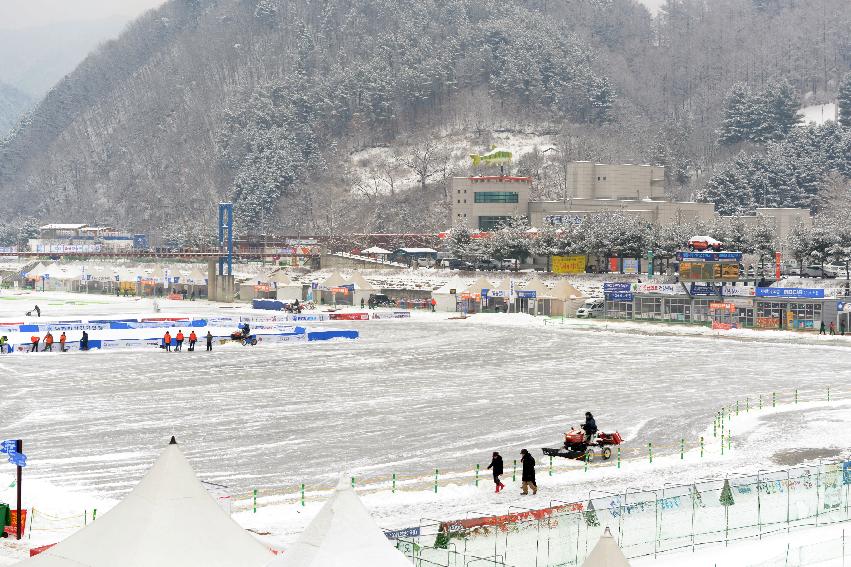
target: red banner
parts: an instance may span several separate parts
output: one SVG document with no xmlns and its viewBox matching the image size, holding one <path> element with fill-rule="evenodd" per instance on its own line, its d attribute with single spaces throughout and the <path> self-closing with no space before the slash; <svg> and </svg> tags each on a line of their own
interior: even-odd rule
<svg viewBox="0 0 851 567">
<path fill-rule="evenodd" d="M 4 528 L 5 533 L 12 537 L 16 536 L 17 518 L 17 510 L 13 508 L 10 512 L 10 525 Z M 21 512 L 21 529 L 22 537 L 25 530 L 27 515 L 27 510 L 23 509 Z"/>
<path fill-rule="evenodd" d="M 330 313 L 330 320 L 348 320 L 352 321 L 369 320 L 369 313 Z"/>
<path fill-rule="evenodd" d="M 32 557 L 41 553 L 52 547 L 57 544 L 50 544 L 42 546 L 36 547 L 30 549 L 30 557 Z"/>
<path fill-rule="evenodd" d="M 779 251 L 775 253 L 775 265 L 776 275 L 775 273 L 776 278 L 775 279 L 779 281 L 781 278 L 781 251 L 780 253 Z"/>
</svg>

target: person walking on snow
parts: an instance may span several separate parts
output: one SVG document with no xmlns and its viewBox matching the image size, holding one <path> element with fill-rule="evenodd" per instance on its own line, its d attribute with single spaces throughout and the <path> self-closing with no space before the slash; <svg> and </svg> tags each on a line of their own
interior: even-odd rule
<svg viewBox="0 0 851 567">
<path fill-rule="evenodd" d="M 179 330 L 176 336 L 176 351 L 182 351 L 182 345 L 184 340 L 184 336 L 182 332 L 182 330 Z"/>
<path fill-rule="evenodd" d="M 34 308 L 35 313 L 36 311 L 36 316 L 39 317 L 40 317 L 41 311 L 38 305 L 35 305 Z"/>
<path fill-rule="evenodd" d="M 189 338 L 189 349 L 188 349 L 190 352 L 194 352 L 195 345 L 197 341 L 197 336 L 193 329 L 190 333 Z"/>
<path fill-rule="evenodd" d="M 432 312 L 435 312 L 436 310 L 436 303 L 437 303 L 435 298 L 432 298 L 430 303 Z"/>
<path fill-rule="evenodd" d="M 52 353 L 52 347 L 54 340 L 52 334 L 48 331 L 44 339 L 44 345 L 43 352 L 47 351 L 51 351 Z"/>
<path fill-rule="evenodd" d="M 493 452 L 492 460 L 487 468 L 492 470 L 493 477 L 495 485 L 495 492 L 498 493 L 506 486 L 501 482 L 499 477 L 503 474 L 504 469 L 503 464 L 503 460 L 498 452 Z"/>
<path fill-rule="evenodd" d="M 89 349 L 89 337 L 87 332 L 83 330 L 82 335 L 82 337 L 80 341 L 80 350 L 84 351 L 88 351 Z"/>
<path fill-rule="evenodd" d="M 819 331 L 819 335 L 824 335 L 826 334 L 825 329 L 825 325 L 824 321 L 821 321 Z"/>
<path fill-rule="evenodd" d="M 63 331 L 60 337 L 60 352 L 66 352 L 66 346 L 65 348 L 66 339 L 66 335 Z"/>
<path fill-rule="evenodd" d="M 835 322 L 833 321 L 832 320 L 829 324 L 829 334 L 832 335 L 832 336 L 836 334 Z"/>
<path fill-rule="evenodd" d="M 845 334 L 846 328 L 846 324 L 844 318 L 843 316 L 843 318 L 840 322 L 839 329 L 840 327 L 840 335 L 844 336 Z"/>
<path fill-rule="evenodd" d="M 32 336 L 31 337 L 31 348 L 30 352 L 38 352 L 39 337 L 34 335 Z"/>
<path fill-rule="evenodd" d="M 206 336 L 206 351 L 212 351 L 213 336 L 209 330 Z"/>
<path fill-rule="evenodd" d="M 163 338 L 163 341 L 166 351 L 169 352 L 171 351 L 171 336 L 169 331 L 166 331 L 166 332 Z"/>
<path fill-rule="evenodd" d="M 535 495 L 538 489 L 535 478 L 535 460 L 532 456 L 526 449 L 522 449 L 521 452 L 522 474 L 522 495 L 528 495 L 528 488 L 532 488 L 532 494 Z"/>
</svg>

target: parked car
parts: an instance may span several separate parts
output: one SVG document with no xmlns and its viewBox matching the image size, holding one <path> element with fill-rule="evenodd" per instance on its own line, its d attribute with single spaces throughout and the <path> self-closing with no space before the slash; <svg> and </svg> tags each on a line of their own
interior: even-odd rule
<svg viewBox="0 0 851 567">
<path fill-rule="evenodd" d="M 368 305 L 373 308 L 378 307 L 394 307 L 397 305 L 396 301 L 392 299 L 385 294 L 370 294 L 368 301 Z"/>
<path fill-rule="evenodd" d="M 700 236 L 693 236 L 688 242 L 689 249 L 693 251 L 713 251 L 717 252 L 722 250 L 723 246 L 723 243 L 709 236 L 702 235 Z"/>
<path fill-rule="evenodd" d="M 434 260 L 430 257 L 417 257 L 416 260 L 416 266 L 423 268 L 427 268 L 433 266 Z"/>
<path fill-rule="evenodd" d="M 801 277 L 824 278 L 828 279 L 837 277 L 837 273 L 829 268 L 827 267 L 822 268 L 821 266 L 805 266 L 801 272 Z"/>
<path fill-rule="evenodd" d="M 519 263 L 517 259 L 510 258 L 508 259 L 503 259 L 501 262 L 501 269 L 516 271 L 519 267 Z"/>
<path fill-rule="evenodd" d="M 441 266 L 452 270 L 473 271 L 474 267 L 472 263 L 459 259 L 443 259 Z"/>
<path fill-rule="evenodd" d="M 476 270 L 489 271 L 493 271 L 500 270 L 502 266 L 501 262 L 497 260 L 489 258 L 482 258 L 477 261 L 476 266 Z"/>
<path fill-rule="evenodd" d="M 576 316 L 578 318 L 593 318 L 602 316 L 604 312 L 604 299 L 595 298 L 597 299 L 588 299 L 582 306 L 577 309 Z"/>
</svg>

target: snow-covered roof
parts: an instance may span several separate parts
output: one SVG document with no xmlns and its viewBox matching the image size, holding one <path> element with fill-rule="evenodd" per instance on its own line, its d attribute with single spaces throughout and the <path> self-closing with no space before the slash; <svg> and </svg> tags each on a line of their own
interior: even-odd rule
<svg viewBox="0 0 851 567">
<path fill-rule="evenodd" d="M 137 486 L 114 508 L 63 541 L 34 557 L 18 564 L 24 567 L 159 567 L 167 565 L 185 567 L 263 567 L 273 556 L 272 552 L 232 520 L 229 516 L 207 492 L 195 475 L 189 463 L 173 439 Z"/>
<path fill-rule="evenodd" d="M 411 562 L 393 546 L 372 518 L 360 499 L 344 478 L 333 494 L 295 542 L 282 555 L 271 562 L 268 567 L 412 567 Z"/>
<path fill-rule="evenodd" d="M 603 533 L 595 546 L 582 565 L 582 567 L 630 567 L 629 563 L 612 536 L 608 527 L 606 527 Z"/>
<path fill-rule="evenodd" d="M 480 276 L 466 288 L 466 291 L 472 293 L 480 293 L 482 289 L 493 289 L 493 285 L 488 279 L 483 276 Z"/>
<path fill-rule="evenodd" d="M 365 279 L 360 272 L 354 270 L 351 274 L 347 283 L 354 284 L 355 289 L 365 291 L 375 290 L 376 288 Z"/>
<path fill-rule="evenodd" d="M 322 286 L 325 288 L 341 287 L 347 283 L 339 272 L 335 272 L 332 274 L 322 282 Z"/>
<path fill-rule="evenodd" d="M 392 252 L 383 248 L 376 246 L 374 246 L 361 251 L 361 254 L 371 254 L 382 255 L 391 254 Z"/>
<path fill-rule="evenodd" d="M 539 279 L 536 277 L 529 281 L 524 285 L 519 287 L 519 289 L 530 291 L 535 291 L 538 298 L 545 297 L 553 297 L 551 290 Z"/>
<path fill-rule="evenodd" d="M 46 224 L 38 228 L 41 230 L 78 230 L 88 226 L 87 224 Z"/>
<path fill-rule="evenodd" d="M 407 254 L 412 254 L 437 253 L 437 251 L 431 248 L 401 248 L 397 250 Z"/>
<path fill-rule="evenodd" d="M 584 298 L 584 295 L 566 279 L 561 279 L 549 293 L 553 297 L 565 301 L 571 299 L 580 299 Z"/>
</svg>

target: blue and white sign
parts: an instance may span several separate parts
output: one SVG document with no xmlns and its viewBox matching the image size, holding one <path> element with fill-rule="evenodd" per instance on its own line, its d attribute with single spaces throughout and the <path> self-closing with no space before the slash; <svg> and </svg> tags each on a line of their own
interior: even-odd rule
<svg viewBox="0 0 851 567">
<path fill-rule="evenodd" d="M 9 462 L 14 465 L 18 467 L 26 467 L 26 459 L 27 461 L 26 455 L 19 453 L 14 453 L 9 455 Z"/>
<path fill-rule="evenodd" d="M 515 294 L 517 298 L 524 299 L 536 299 L 538 293 L 534 290 L 516 290 Z"/>
<path fill-rule="evenodd" d="M 487 291 L 487 297 L 492 298 L 504 298 L 509 296 L 509 292 L 504 290 L 491 289 Z"/>
<path fill-rule="evenodd" d="M 619 292 L 609 292 L 605 293 L 605 298 L 609 301 L 628 302 L 632 302 L 634 299 L 634 294 L 631 292 Z"/>
<path fill-rule="evenodd" d="M 401 538 L 412 538 L 420 536 L 420 527 L 411 527 L 407 528 L 398 530 L 386 531 L 384 533 L 388 540 L 397 540 Z"/>
<path fill-rule="evenodd" d="M 8 462 L 19 467 L 26 467 L 26 455 L 17 452 L 17 440 L 4 440 L 0 445 L 0 453 L 8 454 Z"/>
<path fill-rule="evenodd" d="M 607 282 L 603 284 L 603 288 L 604 292 L 608 293 L 615 292 L 630 292 L 632 289 L 632 284 L 627 282 Z"/>
<path fill-rule="evenodd" d="M 690 287 L 690 294 L 693 296 L 717 296 L 718 290 L 714 286 L 708 285 L 703 285 L 692 283 Z"/>
<path fill-rule="evenodd" d="M 756 290 L 756 297 L 763 297 L 798 298 L 806 298 L 819 299 L 825 297 L 825 290 L 818 288 L 785 288 L 759 287 Z"/>
<path fill-rule="evenodd" d="M 741 261 L 742 256 L 742 252 L 677 252 L 677 260 L 706 261 Z"/>
</svg>

